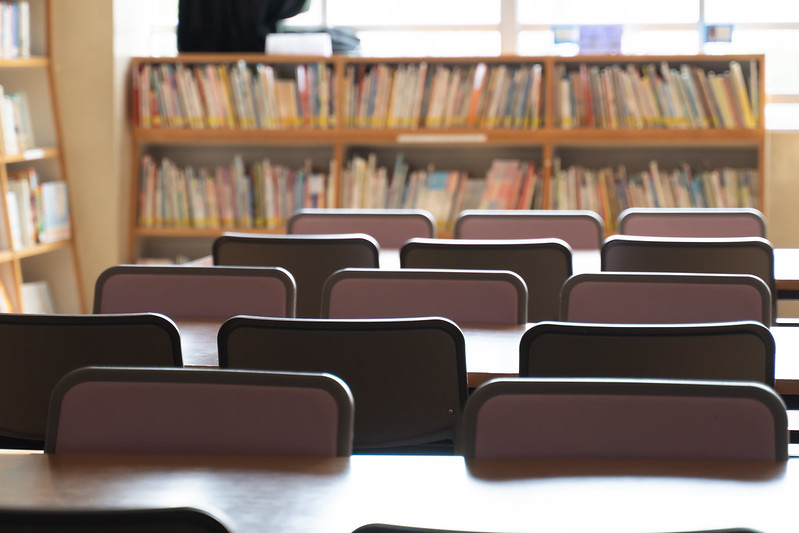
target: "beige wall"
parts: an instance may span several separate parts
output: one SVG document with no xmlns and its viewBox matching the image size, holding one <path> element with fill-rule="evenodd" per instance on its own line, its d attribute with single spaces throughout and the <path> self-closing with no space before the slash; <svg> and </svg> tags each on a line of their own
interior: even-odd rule
<svg viewBox="0 0 799 533">
<path fill-rule="evenodd" d="M 126 81 L 128 58 L 136 53 L 137 40 L 131 37 L 131 31 L 136 29 L 134 8 L 137 0 L 57 0 L 52 2 L 52 52 L 68 179 L 71 185 L 73 213 L 79 262 L 81 268 L 85 303 L 91 308 L 94 280 L 105 268 L 123 261 L 126 257 L 128 196 L 127 187 L 131 165 L 128 154 L 130 145 L 125 117 L 127 108 Z"/>
<path fill-rule="evenodd" d="M 67 171 L 72 188 L 74 221 L 86 303 L 91 303 L 94 280 L 103 269 L 126 260 L 131 162 L 127 117 L 128 57 L 146 54 L 141 34 L 142 0 L 53 0 L 52 45 Z M 768 138 L 766 214 L 769 222 L 769 236 L 777 247 L 799 247 L 799 178 L 799 132 L 773 132 Z"/>
<path fill-rule="evenodd" d="M 769 132 L 767 144 L 768 155 L 766 172 L 768 193 L 767 198 L 766 212 L 769 225 L 769 237 L 777 247 L 799 247 L 799 131 L 789 132 L 783 131 Z"/>
</svg>

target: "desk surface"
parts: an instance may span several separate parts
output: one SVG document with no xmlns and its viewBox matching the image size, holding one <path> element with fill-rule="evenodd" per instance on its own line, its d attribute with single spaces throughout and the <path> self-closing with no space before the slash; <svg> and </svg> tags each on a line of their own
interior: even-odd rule
<svg viewBox="0 0 799 533">
<path fill-rule="evenodd" d="M 518 326 L 466 326 L 462 328 L 466 342 L 466 363 L 470 387 L 475 387 L 491 378 L 518 375 L 519 345 L 522 334 L 531 324 Z M 776 342 L 775 373 L 776 380 L 775 389 L 781 394 L 799 395 L 799 327 L 785 326 L 775 326 L 771 328 Z M 218 365 L 218 353 L 216 339 L 219 322 L 211 322 L 177 321 L 181 336 L 184 364 L 188 366 L 214 367 Z"/>
<path fill-rule="evenodd" d="M 777 290 L 784 296 L 788 296 L 791 291 L 799 291 L 799 248 L 774 248 L 774 273 Z M 601 268 L 601 260 L 599 251 L 593 250 L 578 250 L 573 252 L 573 274 L 599 272 Z"/>
<path fill-rule="evenodd" d="M 96 456 L 50 456 L 39 454 L 0 454 L 0 506 L 48 507 L 91 506 L 133 508 L 152 506 L 192 506 L 206 509 L 221 518 L 234 533 L 265 532 L 348 533 L 364 523 L 385 522 L 419 526 L 490 531 L 650 533 L 738 527 L 750 527 L 766 533 L 795 532 L 799 514 L 795 503 L 799 488 L 799 458 L 783 463 L 762 462 L 470 460 L 455 456 L 354 456 L 350 458 L 252 458 Z"/>
</svg>

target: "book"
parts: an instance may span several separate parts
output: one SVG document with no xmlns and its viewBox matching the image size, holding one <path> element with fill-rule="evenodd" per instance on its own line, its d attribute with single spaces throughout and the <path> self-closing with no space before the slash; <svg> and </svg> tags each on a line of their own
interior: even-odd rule
<svg viewBox="0 0 799 533">
<path fill-rule="evenodd" d="M 26 282 L 22 284 L 21 289 L 22 310 L 24 313 L 41 314 L 52 314 L 56 313 L 56 309 L 48 281 L 41 280 L 41 281 Z"/>
<path fill-rule="evenodd" d="M 45 243 L 54 242 L 67 239 L 71 237 L 70 217 L 67 182 L 62 180 L 46 181 L 41 183 L 41 212 L 39 230 L 39 242 Z"/>
</svg>

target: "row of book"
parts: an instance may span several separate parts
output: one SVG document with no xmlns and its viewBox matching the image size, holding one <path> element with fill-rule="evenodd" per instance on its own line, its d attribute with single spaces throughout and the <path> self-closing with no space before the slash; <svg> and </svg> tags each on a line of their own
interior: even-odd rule
<svg viewBox="0 0 799 533">
<path fill-rule="evenodd" d="M 345 71 L 345 87 L 343 95 L 344 121 L 347 127 L 382 128 L 498 128 L 535 129 L 542 125 L 543 109 L 542 68 L 541 64 L 499 64 L 429 65 L 425 62 L 405 64 L 348 65 Z"/>
<path fill-rule="evenodd" d="M 179 166 L 166 157 L 158 160 L 146 154 L 141 159 L 138 213 L 138 226 L 145 228 L 252 228 L 275 229 L 281 227 L 296 210 L 303 208 L 321 208 L 335 204 L 328 201 L 329 188 L 327 174 L 312 171 L 309 162 L 301 170 L 274 164 L 267 158 L 248 165 L 237 154 L 229 165 L 220 165 L 213 169 Z"/>
<path fill-rule="evenodd" d="M 2 1 L 0 5 L 0 59 L 16 59 L 29 58 L 31 53 L 30 12 L 30 6 L 28 1 Z"/>
<path fill-rule="evenodd" d="M 35 168 L 31 167 L 17 172 L 9 172 L 6 196 L 6 206 L 10 226 L 11 244 L 14 249 L 20 249 L 40 244 L 54 242 L 70 238 L 71 232 L 67 183 L 63 180 L 41 181 Z"/>
<path fill-rule="evenodd" d="M 636 173 L 628 173 L 625 167 L 592 169 L 576 165 L 564 169 L 560 168 L 560 162 L 556 159 L 550 190 L 550 200 L 549 205 L 551 209 L 586 209 L 595 211 L 604 218 L 608 231 L 616 231 L 615 223 L 620 213 L 628 207 L 665 207 L 694 208 L 758 207 L 760 194 L 757 169 L 723 167 L 706 170 L 693 171 L 687 163 L 669 170 L 660 169 L 657 162 L 651 161 L 649 169 Z"/>
<path fill-rule="evenodd" d="M 470 177 L 466 171 L 437 169 L 432 165 L 422 169 L 412 169 L 402 154 L 397 155 L 391 172 L 384 166 L 378 166 L 376 155 L 372 153 L 366 156 L 353 156 L 342 171 L 342 208 L 416 208 L 429 210 L 441 228 L 446 230 L 453 224 L 459 212 L 465 209 L 523 209 L 541 206 L 543 198 L 541 177 L 533 162 L 517 160 L 494 160 L 485 176 Z"/>
<path fill-rule="evenodd" d="M 8 155 L 18 154 L 35 146 L 33 131 L 30 115 L 28 100 L 25 93 L 5 93 L 4 88 L 0 84 L 0 123 L 2 123 L 2 133 L 4 145 L 4 153 Z"/>
<path fill-rule="evenodd" d="M 589 66 L 581 62 L 576 70 L 567 70 L 566 65 L 561 63 L 556 66 L 554 102 L 556 126 L 566 129 L 573 128 L 639 129 L 650 128 L 681 129 L 709 129 L 756 128 L 759 123 L 759 85 L 756 60 L 749 63 L 749 79 L 744 76 L 742 65 L 737 61 L 730 61 L 728 70 L 718 73 L 686 64 L 674 68 L 664 61 L 659 64 L 633 65 Z"/>
<path fill-rule="evenodd" d="M 334 125 L 332 71 L 330 66 L 322 63 L 276 66 L 261 63 L 250 65 L 240 61 L 234 64 L 141 64 L 134 71 L 134 99 L 135 123 L 144 128 L 245 129 L 327 128 Z M 285 69 L 291 70 L 285 77 Z"/>
</svg>

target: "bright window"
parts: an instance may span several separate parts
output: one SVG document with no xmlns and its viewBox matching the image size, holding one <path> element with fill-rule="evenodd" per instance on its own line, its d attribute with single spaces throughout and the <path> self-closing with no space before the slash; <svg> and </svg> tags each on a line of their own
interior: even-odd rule
<svg viewBox="0 0 799 533">
<path fill-rule="evenodd" d="M 567 24 L 636 24 L 697 23 L 699 16 L 699 9 L 697 0 L 670 0 L 666 2 L 655 2 L 636 0 L 556 0 L 519 0 L 518 5 L 519 21 L 523 24 L 552 24 L 556 25 Z"/>
<path fill-rule="evenodd" d="M 766 54 L 767 127 L 799 129 L 799 76 L 796 61 L 799 45 L 799 0 L 672 0 L 661 3 L 629 0 L 311 0 L 309 10 L 283 22 L 291 27 L 338 27 L 356 34 L 361 40 L 360 55 L 380 57 L 400 56 L 413 57 L 423 56 L 572 55 L 580 53 L 577 40 L 556 38 L 558 28 L 571 27 L 578 32 L 580 24 L 622 25 L 621 52 L 625 54 Z M 150 8 L 152 33 L 150 43 L 151 55 L 172 55 L 176 53 L 175 28 L 177 0 L 150 2 L 158 8 Z M 706 26 L 716 24 L 731 25 L 730 42 L 705 42 Z"/>
</svg>

